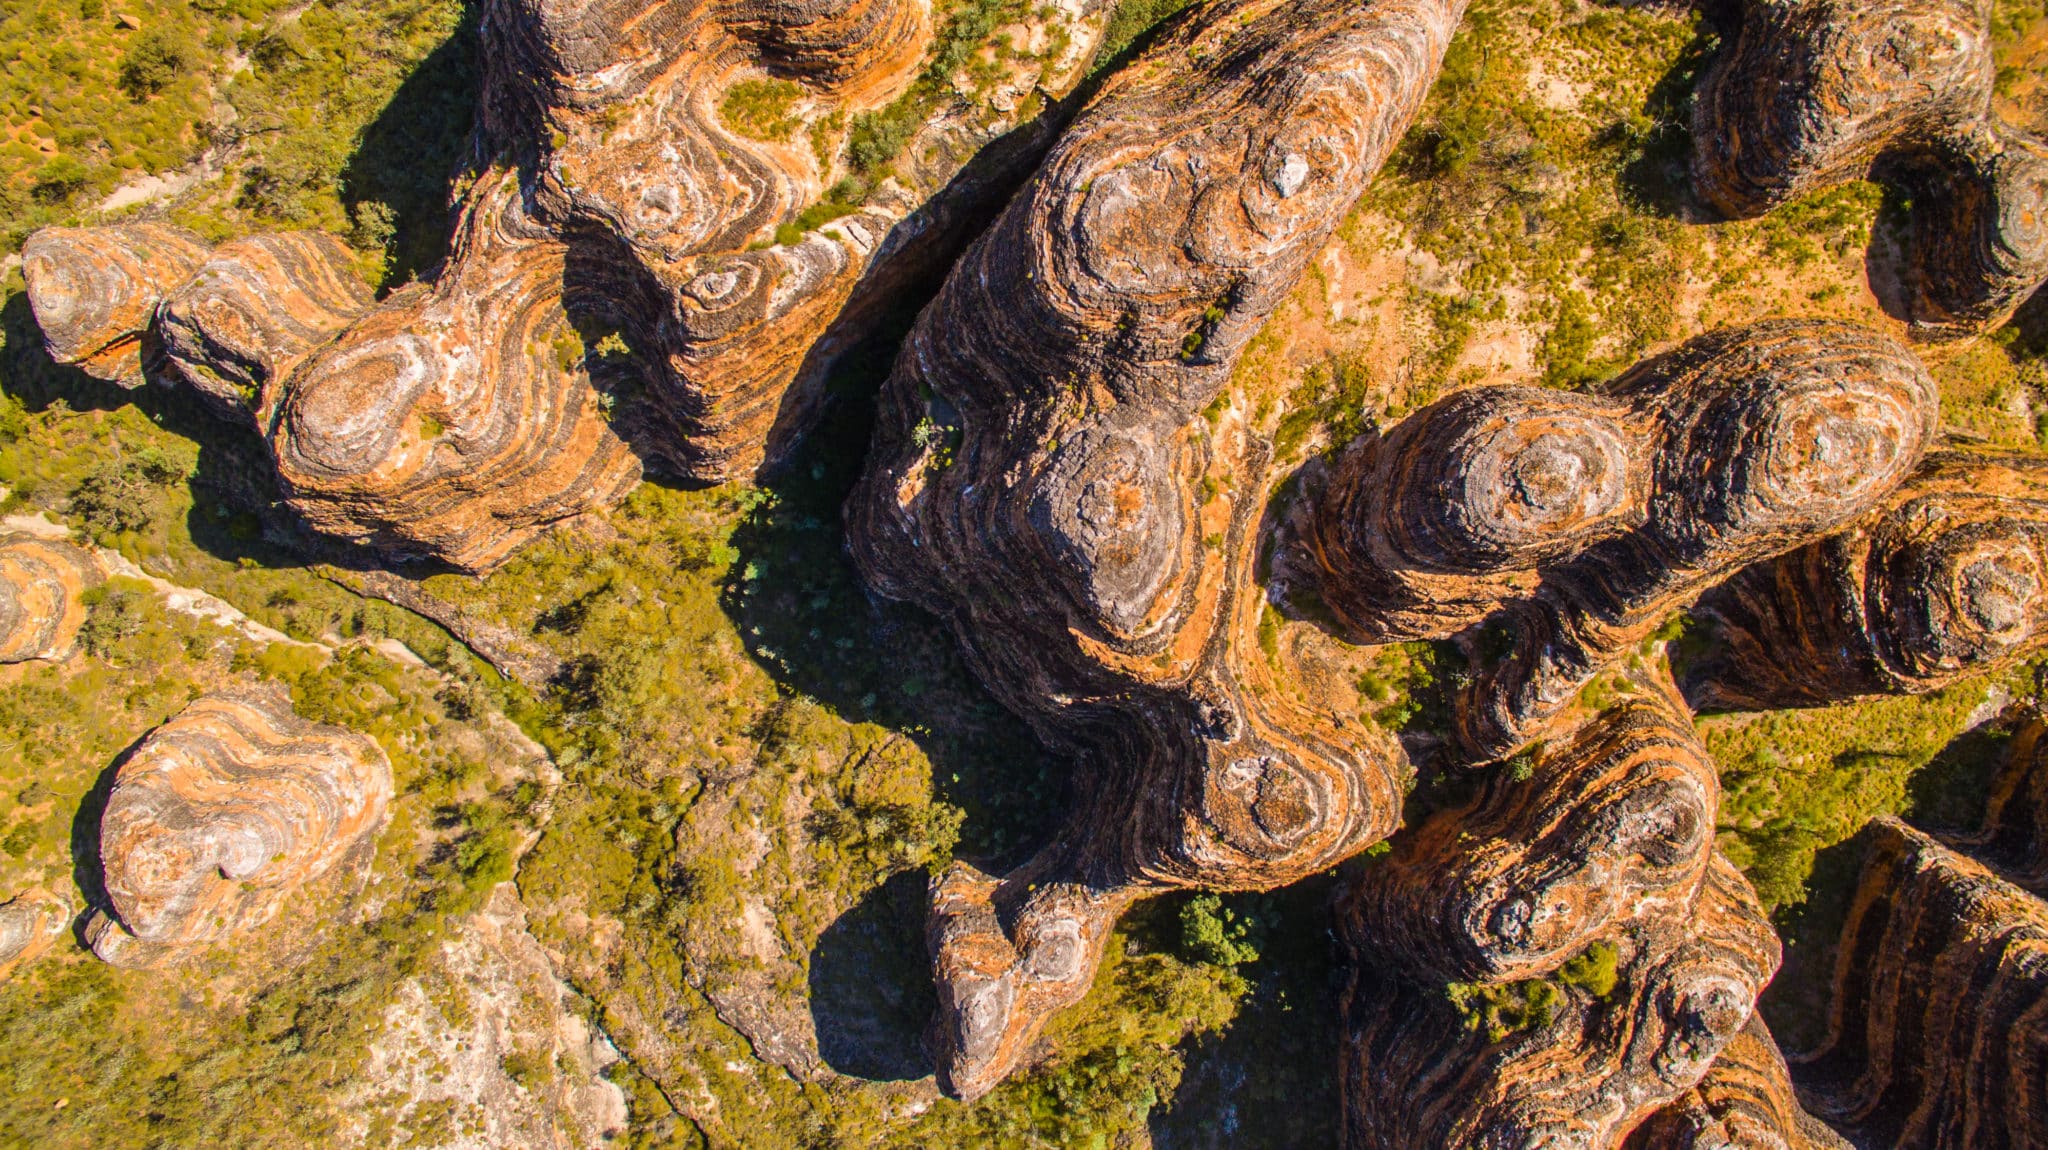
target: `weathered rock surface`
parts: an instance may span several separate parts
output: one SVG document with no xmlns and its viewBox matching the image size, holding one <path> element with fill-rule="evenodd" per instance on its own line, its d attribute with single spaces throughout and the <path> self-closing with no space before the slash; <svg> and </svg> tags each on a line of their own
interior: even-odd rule
<svg viewBox="0 0 2048 1150">
<path fill-rule="evenodd" d="M 1731 218 L 1755 217 L 1793 199 L 1871 173 L 1918 187 L 1901 281 L 1905 318 L 1927 339 L 1970 335 L 1996 326 L 2048 278 L 2048 144 L 1994 121 L 1990 108 L 1994 81 L 1990 0 L 1742 0 L 1738 31 L 1701 80 L 1693 112 L 1693 186 L 1703 200 Z"/>
<path fill-rule="evenodd" d="M 2048 464 L 2027 457 L 1949 452 L 1935 455 L 1908 481 L 1848 530 L 1744 571 L 1701 600 L 1698 616 L 1710 622 L 1713 644 L 1685 673 L 1688 696 L 1695 705 L 1739 710 L 1822 705 L 1866 695 L 1925 692 L 2011 663 L 2048 642 Z"/>
<path fill-rule="evenodd" d="M 1748 1025 L 1724 1047 L 1703 1081 L 1637 1128 L 1624 1145 L 1629 1150 L 1849 1150 L 1851 1144 L 1799 1105 L 1784 1057 L 1761 1017 L 1753 1015 Z"/>
<path fill-rule="evenodd" d="M 1884 817 L 1865 830 L 1866 860 L 1843 927 L 1833 975 L 1834 996 L 1826 1038 L 1817 1049 L 1792 1059 L 1802 1102 L 1861 1146 L 1999 1148 L 2041 1145 L 2048 1137 L 2041 1082 L 2048 1055 L 2048 903 L 2004 881 L 1978 863 L 1896 820 Z"/>
<path fill-rule="evenodd" d="M 1311 542 L 1323 600 L 1361 642 L 1446 636 L 1505 604 L 1489 626 L 1506 639 L 1506 654 L 1481 667 L 1458 709 L 1459 734 L 1481 758 L 1505 754 L 1529 742 L 1599 673 L 1729 572 L 1833 532 L 1873 507 L 1918 464 L 1937 428 L 1938 390 L 1920 362 L 1899 344 L 1868 329 L 1827 321 L 1774 321 L 1709 334 L 1633 368 L 1598 396 L 1569 396 L 1523 387 L 1475 388 L 1416 413 L 1382 439 L 1354 445 L 1322 494 Z"/>
<path fill-rule="evenodd" d="M 374 297 L 355 269 L 355 256 L 337 239 L 325 233 L 304 231 L 260 235 L 222 245 L 212 252 L 192 277 L 167 294 L 158 311 L 159 332 L 169 367 L 231 420 L 252 421 L 261 433 L 277 397 L 277 386 L 307 354 L 373 306 Z"/>
<path fill-rule="evenodd" d="M 434 559 L 468 570 L 487 570 L 546 525 L 621 498 L 640 479 L 640 462 L 614 432 L 569 346 L 576 336 L 560 301 L 567 251 L 527 216 L 514 175 L 501 171 L 478 189 L 460 222 L 449 267 L 434 284 L 403 290 L 321 347 L 294 371 L 281 398 L 271 444 L 290 505 L 315 529 L 392 555 Z"/>
<path fill-rule="evenodd" d="M 2005 759 L 1993 777 L 1986 798 L 1985 814 L 1979 831 L 1967 836 L 1951 836 L 1950 842 L 1995 869 L 2004 878 L 2036 894 L 2048 894 L 2048 720 L 2037 712 L 2024 717 L 2013 731 Z"/>
<path fill-rule="evenodd" d="M 1700 1083 L 1718 1054 L 1750 1021 L 1756 996 L 1778 967 L 1779 947 L 1746 880 L 1714 850 L 1712 827 L 1719 794 L 1713 767 L 1669 685 L 1646 680 L 1637 694 L 1582 726 L 1557 751 L 1537 759 L 1527 780 L 1499 771 L 1472 803 L 1438 812 L 1366 867 L 1339 903 L 1340 932 L 1357 960 L 1344 1001 L 1347 1028 L 1341 1078 L 1349 1147 L 1617 1145 L 1640 1121 Z M 1475 1012 L 1488 1000 L 1514 1004 L 1519 1016 L 1504 1022 Z M 1598 973 L 1602 951 L 1613 964 L 1611 984 Z"/>
<path fill-rule="evenodd" d="M 72 652 L 86 615 L 83 593 L 100 582 L 104 575 L 91 553 L 62 541 L 0 530 L 0 663 L 13 663 L 33 659 L 63 659 Z"/>
<path fill-rule="evenodd" d="M 196 236 L 177 228 L 147 223 L 94 228 L 45 228 L 31 235 L 22 247 L 22 268 L 28 297 L 52 360 L 75 365 L 93 375 L 132 388 L 143 383 L 143 340 L 159 302 L 206 259 L 207 245 Z"/>
<path fill-rule="evenodd" d="M 4 980 L 48 950 L 69 928 L 74 912 L 73 907 L 61 896 L 40 888 L 32 888 L 18 894 L 0 906 L 0 982 Z"/>
<path fill-rule="evenodd" d="M 390 765 L 381 748 L 368 736 L 299 719 L 279 690 L 251 688 L 219 692 L 194 702 L 147 736 L 119 767 L 99 825 L 99 850 L 109 906 L 94 908 L 85 937 L 99 957 L 119 965 L 150 966 L 173 962 L 270 922 L 291 893 L 339 868 L 366 867 L 393 792 Z"/>
<path fill-rule="evenodd" d="M 1410 768 L 1393 740 L 1314 706 L 1259 649 L 1255 554 L 1269 452 L 1236 414 L 1212 429 L 1200 414 L 1223 390 L 1234 362 L 1392 150 L 1430 85 L 1464 5 L 1454 0 L 1282 4 L 1259 2 L 1211 4 L 1168 30 L 1142 60 L 1112 76 L 920 318 L 883 393 L 874 452 L 847 511 L 854 555 L 873 587 L 949 618 L 980 677 L 1051 744 L 1080 758 L 1079 806 L 1053 846 L 1015 873 L 997 878 L 958 868 L 937 883 L 930 931 L 941 998 L 941 1078 L 968 1098 L 988 1089 L 1022 1059 L 1048 1013 L 1085 992 L 1110 923 L 1136 894 L 1182 885 L 1260 889 L 1292 881 L 1360 850 L 1394 829 Z M 1205 505 L 1198 492 L 1206 475 L 1228 494 Z"/>
</svg>

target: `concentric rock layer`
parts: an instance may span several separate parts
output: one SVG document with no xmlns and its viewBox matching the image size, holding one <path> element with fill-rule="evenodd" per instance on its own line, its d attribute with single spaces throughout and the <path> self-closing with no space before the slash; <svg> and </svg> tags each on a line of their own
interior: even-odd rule
<svg viewBox="0 0 2048 1150">
<path fill-rule="evenodd" d="M 1996 122 L 1990 110 L 1994 79 L 1990 0 L 1740 0 L 1739 29 L 1700 82 L 1693 113 L 1692 184 L 1702 199 L 1731 218 L 1753 217 L 1809 193 L 1870 174 L 1901 181 L 1916 191 L 1905 264 L 1897 273 L 1905 316 L 1923 338 L 1952 338 L 1994 328 L 2048 279 L 2048 143 Z"/>
<path fill-rule="evenodd" d="M 1023 1058 L 1049 1011 L 1085 992 L 1111 920 L 1137 894 L 1179 885 L 1267 888 L 1313 873 L 1387 835 L 1397 823 L 1409 768 L 1393 740 L 1308 703 L 1282 654 L 1269 661 L 1257 642 L 1261 598 L 1252 581 L 1267 450 L 1235 415 L 1212 430 L 1199 413 L 1219 396 L 1237 357 L 1387 157 L 1429 89 L 1463 5 L 1453 0 L 1289 4 L 1258 0 L 1209 4 L 1166 32 L 1142 59 L 1111 78 L 920 318 L 885 388 L 870 466 L 847 506 L 851 543 L 864 575 L 885 595 L 919 602 L 950 620 L 981 679 L 1055 746 L 1081 757 L 1080 805 L 1053 847 L 1001 880 L 960 869 L 938 883 L 931 933 L 941 997 L 941 1081 L 963 1097 L 983 1093 Z M 1197 495 L 1208 477 L 1229 494 L 1207 503 Z"/>
<path fill-rule="evenodd" d="M 71 923 L 73 908 L 63 898 L 40 888 L 30 888 L 0 906 L 0 982 L 4 980 L 48 950 L 65 932 Z"/>
<path fill-rule="evenodd" d="M 97 377 L 134 388 L 143 382 L 142 342 L 156 308 L 168 292 L 191 275 L 206 257 L 206 243 L 186 231 L 158 224 L 131 224 L 96 228 L 45 228 L 31 235 L 22 247 L 22 268 L 28 296 L 50 356 L 59 363 L 75 365 Z"/>
<path fill-rule="evenodd" d="M 1702 1082 L 1638 1127 L 1625 1144 L 1627 1150 L 1848 1150 L 1851 1144 L 1799 1105 L 1784 1057 L 1761 1017 L 1753 1015 L 1748 1025 L 1725 1046 Z"/>
<path fill-rule="evenodd" d="M 1847 531 L 1745 570 L 1701 601 L 1699 615 L 1710 622 L 1714 646 L 1686 672 L 1688 696 L 1698 705 L 1740 710 L 1822 705 L 1865 695 L 1926 692 L 2009 664 L 2048 643 L 2048 465 L 2035 458 L 1949 452 L 1931 457 L 1918 473 Z"/>
<path fill-rule="evenodd" d="M 342 866 L 366 866 L 376 831 L 382 827 L 392 794 L 391 767 L 382 750 L 368 736 L 299 719 L 282 693 L 271 688 L 219 692 L 196 701 L 147 736 L 120 766 L 100 820 L 99 849 L 109 907 L 95 908 L 85 935 L 98 956 L 117 965 L 151 966 L 175 962 L 216 943 L 256 930 L 270 921 L 293 892 Z"/>
<path fill-rule="evenodd" d="M 21 534 L 0 532 L 0 664 L 36 659 L 63 659 L 71 653 L 86 615 L 83 593 L 104 578 L 97 562 L 88 552 L 67 543 Z"/>
<path fill-rule="evenodd" d="M 355 257 L 339 240 L 323 233 L 304 231 L 261 235 L 228 243 L 214 250 L 193 276 L 168 294 L 158 310 L 161 338 L 170 367 L 229 419 L 254 422 L 263 431 L 279 384 L 303 358 L 374 305 L 372 293 L 355 270 Z"/>
</svg>

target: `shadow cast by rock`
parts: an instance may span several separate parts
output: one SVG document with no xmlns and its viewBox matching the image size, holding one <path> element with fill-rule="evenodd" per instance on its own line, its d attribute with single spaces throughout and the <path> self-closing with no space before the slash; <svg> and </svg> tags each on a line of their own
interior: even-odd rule
<svg viewBox="0 0 2048 1150">
<path fill-rule="evenodd" d="M 926 884 L 924 872 L 913 870 L 897 874 L 825 928 L 811 952 L 809 968 L 809 1002 L 821 1057 L 838 1074 L 874 1081 L 906 1081 L 930 1076 L 932 1064 L 922 1045 L 922 1033 L 936 1006 L 922 935 Z"/>
</svg>

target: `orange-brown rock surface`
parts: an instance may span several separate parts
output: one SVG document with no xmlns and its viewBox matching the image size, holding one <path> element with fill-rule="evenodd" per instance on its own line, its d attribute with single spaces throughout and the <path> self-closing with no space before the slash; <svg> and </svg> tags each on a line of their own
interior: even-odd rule
<svg viewBox="0 0 2048 1150">
<path fill-rule="evenodd" d="M 28 297 L 51 358 L 60 363 L 75 365 L 95 376 L 132 388 L 143 383 L 143 340 L 159 303 L 206 259 L 207 244 L 186 231 L 158 224 L 143 223 L 94 228 L 45 228 L 31 235 L 22 246 L 22 268 Z"/>
<path fill-rule="evenodd" d="M 1711 624 L 1712 647 L 1686 673 L 1688 695 L 1697 705 L 1739 710 L 1821 705 L 1869 694 L 1925 692 L 2008 664 L 2048 642 L 2048 465 L 2030 457 L 1947 452 L 1935 455 L 1907 482 L 1848 530 L 1746 570 L 1702 600 L 1698 615 Z"/>
<path fill-rule="evenodd" d="M 1459 734 L 1481 758 L 1505 754 L 1535 738 L 1588 682 L 1707 589 L 1743 566 L 1825 536 L 1870 510 L 1918 464 L 1936 429 L 1939 396 L 1931 377 L 1909 350 L 1868 329 L 1826 321 L 1773 321 L 1709 334 L 1635 367 L 1597 395 L 1579 397 L 1508 385 L 1462 391 L 1350 450 L 1322 493 L 1310 542 L 1323 599 L 1356 638 L 1372 642 L 1448 635 L 1501 608 L 1489 625 L 1497 639 L 1458 709 Z"/>
<path fill-rule="evenodd" d="M 1792 1059 L 1803 1102 L 1859 1146 L 1979 1149 L 2038 1146 L 2048 1141 L 2043 1083 L 2048 1061 L 2048 904 L 2000 878 L 1984 866 L 1894 819 L 1884 818 L 1867 827 L 1862 842 L 1868 853 L 1844 923 L 1833 972 L 1833 999 L 1825 1038 L 1816 1049 Z"/>
<path fill-rule="evenodd" d="M 96 560 L 87 552 L 71 544 L 23 534 L 0 532 L 0 664 L 36 659 L 63 659 L 71 653 L 86 615 L 83 592 L 99 583 L 104 576 Z"/>
<path fill-rule="evenodd" d="M 1638 1127 L 1624 1144 L 1626 1150 L 1849 1150 L 1851 1144 L 1800 1106 L 1784 1057 L 1761 1017 L 1753 1015 L 1748 1025 L 1724 1046 L 1704 1080 Z"/>
<path fill-rule="evenodd" d="M 1873 172 L 1917 189 L 1901 281 L 1904 311 L 1920 336 L 1936 338 L 1973 334 L 2000 323 L 2048 278 L 2048 143 L 1994 121 L 1990 0 L 1744 0 L 1735 6 L 1740 25 L 1700 82 L 1693 113 L 1693 186 L 1703 200 L 1731 218 L 1755 217 L 1793 199 Z"/>
<path fill-rule="evenodd" d="M 260 235 L 228 243 L 214 250 L 189 279 L 170 291 L 159 307 L 159 332 L 169 367 L 230 419 L 253 422 L 264 431 L 281 382 L 310 352 L 372 306 L 375 298 L 356 270 L 354 255 L 335 237 L 316 231 Z"/>
<path fill-rule="evenodd" d="M 198 699 L 148 735 L 119 766 L 99 824 L 99 853 L 108 905 L 94 908 L 85 935 L 99 957 L 119 965 L 150 966 L 179 961 L 211 945 L 257 930 L 269 922 L 292 893 L 338 869 L 365 868 L 392 796 L 391 764 L 376 743 L 365 735 L 300 719 L 281 690 L 254 688 L 224 691 Z"/>
<path fill-rule="evenodd" d="M 579 362 L 563 351 L 576 337 L 560 301 L 567 249 L 527 216 L 514 174 L 500 171 L 472 195 L 459 226 L 449 268 L 433 283 L 401 291 L 306 358 L 291 375 L 280 398 L 271 441 L 278 473 L 293 509 L 317 530 L 395 556 L 430 558 L 472 571 L 492 567 L 544 526 L 621 498 L 640 477 L 640 462 L 613 430 Z"/>
<path fill-rule="evenodd" d="M 920 318 L 884 390 L 874 452 L 846 511 L 856 560 L 875 589 L 946 616 L 983 681 L 1056 747 L 1081 759 L 1078 805 L 1056 842 L 1018 871 L 996 878 L 958 866 L 935 885 L 930 933 L 941 1000 L 941 1082 L 967 1098 L 988 1090 L 1026 1054 L 1048 1013 L 1084 994 L 1111 922 L 1137 894 L 1178 886 L 1270 888 L 1324 868 L 1387 835 L 1397 823 L 1410 768 L 1391 738 L 1313 705 L 1259 649 L 1255 556 L 1268 450 L 1238 414 L 1211 429 L 1200 414 L 1223 390 L 1234 362 L 1392 150 L 1431 84 L 1463 6 L 1455 0 L 1288 4 L 1257 0 L 1211 4 L 1169 29 L 1140 61 L 1112 76 Z M 1209 475 L 1229 494 L 1207 507 L 1197 493 Z"/>
<path fill-rule="evenodd" d="M 2020 720 L 2013 731 L 2006 756 L 1990 782 L 1982 826 L 1972 835 L 1950 837 L 1951 844 L 1965 849 L 2010 881 L 2037 894 L 2048 894 L 2048 721 L 2037 711 Z"/>
<path fill-rule="evenodd" d="M 1714 848 L 1712 828 L 1719 795 L 1712 765 L 1668 682 L 1645 680 L 1638 690 L 1535 761 L 1527 775 L 1497 770 L 1474 801 L 1436 812 L 1363 870 L 1339 903 L 1340 931 L 1356 962 L 1344 1002 L 1346 1025 L 1342 1075 L 1346 1144 L 1354 1149 L 1427 1146 L 1617 1146 L 1640 1122 L 1701 1083 L 1718 1054 L 1750 1022 L 1756 997 L 1778 966 L 1779 946 L 1748 883 Z"/>
<path fill-rule="evenodd" d="M 0 904 L 0 982 L 42 954 L 63 935 L 72 922 L 73 908 L 62 897 L 40 888 L 31 888 Z"/>
</svg>

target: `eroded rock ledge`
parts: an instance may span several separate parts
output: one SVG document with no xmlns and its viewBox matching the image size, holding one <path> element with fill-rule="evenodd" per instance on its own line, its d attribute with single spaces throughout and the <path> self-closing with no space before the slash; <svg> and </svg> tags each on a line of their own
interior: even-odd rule
<svg viewBox="0 0 2048 1150">
<path fill-rule="evenodd" d="M 85 928 L 86 940 L 102 959 L 123 966 L 152 966 L 184 960 L 214 944 L 263 928 L 293 893 L 332 873 L 346 877 L 366 870 L 392 796 L 391 768 L 385 754 L 369 736 L 300 719 L 282 692 L 267 687 L 223 691 L 197 700 L 147 736 L 118 768 L 99 826 L 99 855 L 108 905 L 92 909 Z"/>
<path fill-rule="evenodd" d="M 1990 330 L 2048 280 L 2048 143 L 1996 120 L 1990 108 L 1995 76 L 1991 45 L 1992 0 L 1740 0 L 1738 29 L 1702 79 L 1694 105 L 1692 183 L 1703 200 L 1731 218 L 1749 218 L 1813 192 L 1873 173 L 1915 193 L 1898 287 L 1902 313 L 1923 338 L 1948 338 Z"/>
<path fill-rule="evenodd" d="M 1392 739 L 1308 704 L 1258 646 L 1260 596 L 1252 579 L 1268 451 L 1235 413 L 1211 429 L 1200 413 L 1220 395 L 1237 357 L 1387 157 L 1430 86 L 1464 5 L 1456 0 L 1286 4 L 1252 0 L 1203 7 L 1109 81 L 920 318 L 884 390 L 875 447 L 847 510 L 853 552 L 873 587 L 948 617 L 982 680 L 1050 743 L 1081 758 L 1080 806 L 1052 848 L 1000 879 L 959 865 L 936 884 L 930 931 L 942 1005 L 941 1081 L 966 1098 L 984 1093 L 1020 1061 L 1050 1013 L 1086 992 L 1113 920 L 1138 894 L 1184 885 L 1264 889 L 1301 878 L 1381 839 L 1395 827 L 1410 768 Z M 1208 477 L 1225 493 L 1211 502 L 1197 495 Z"/>
</svg>

